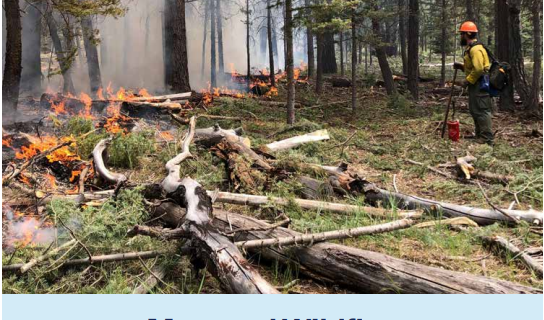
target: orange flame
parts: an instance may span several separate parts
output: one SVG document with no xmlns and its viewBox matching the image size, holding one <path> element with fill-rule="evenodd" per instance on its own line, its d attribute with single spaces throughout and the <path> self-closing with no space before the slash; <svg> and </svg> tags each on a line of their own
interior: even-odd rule
<svg viewBox="0 0 544 320">
<path fill-rule="evenodd" d="M 57 188 L 56 179 L 54 176 L 47 173 L 46 174 L 45 176 L 48 182 L 50 190 L 51 189 L 55 189 Z"/>
</svg>

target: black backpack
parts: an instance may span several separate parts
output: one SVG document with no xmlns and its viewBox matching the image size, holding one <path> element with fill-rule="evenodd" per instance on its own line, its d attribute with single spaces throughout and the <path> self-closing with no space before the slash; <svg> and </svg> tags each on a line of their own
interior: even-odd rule
<svg viewBox="0 0 544 320">
<path fill-rule="evenodd" d="M 482 45 L 486 51 L 490 60 L 490 68 L 488 73 L 489 75 L 489 83 L 492 88 L 501 91 L 508 85 L 509 79 L 508 74 L 510 69 L 510 65 L 506 62 L 501 62 L 497 60 L 489 49 L 482 43 L 478 42 L 475 42 L 470 45 L 469 51 L 473 47 L 477 45 Z"/>
</svg>

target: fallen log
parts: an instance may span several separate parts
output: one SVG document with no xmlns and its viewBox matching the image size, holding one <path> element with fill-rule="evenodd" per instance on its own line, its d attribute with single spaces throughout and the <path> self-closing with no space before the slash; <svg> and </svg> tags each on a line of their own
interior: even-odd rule
<svg viewBox="0 0 544 320">
<path fill-rule="evenodd" d="M 320 243 L 309 247 L 293 246 L 282 248 L 253 249 L 248 251 L 261 254 L 264 258 L 286 264 L 298 266 L 301 273 L 313 278 L 346 287 L 358 292 L 371 293 L 451 293 L 542 293 L 541 289 L 529 287 L 506 281 L 436 268 L 396 258 L 383 254 L 330 243 Z M 265 228 L 271 225 L 253 218 L 219 210 L 215 210 L 213 224 L 220 229 L 227 230 L 231 228 L 246 228 L 250 227 Z M 234 237 L 235 241 L 262 239 L 273 237 L 280 238 L 298 236 L 297 232 L 279 227 L 271 230 L 238 232 Z"/>
<path fill-rule="evenodd" d="M 184 92 L 186 93 L 181 93 L 165 95 L 155 96 L 142 97 L 138 97 L 130 98 L 129 102 L 147 101 L 162 101 L 169 100 L 173 101 L 178 100 L 184 100 L 191 97 L 192 96 L 192 92 Z"/>
<path fill-rule="evenodd" d="M 483 242 L 489 245 L 495 245 L 509 253 L 514 259 L 520 259 L 525 266 L 531 270 L 541 279 L 543 278 L 543 265 L 535 260 L 528 254 L 520 249 L 509 241 L 502 237 L 498 236 L 491 237 L 481 237 Z"/>
<path fill-rule="evenodd" d="M 92 256 L 91 259 L 87 257 L 88 258 L 76 259 L 68 260 L 62 263 L 62 267 L 66 267 L 83 265 L 94 264 L 107 263 L 111 262 L 126 261 L 142 259 L 149 259 L 157 257 L 167 253 L 163 251 L 144 251 L 142 252 L 137 252 L 123 253 L 104 255 Z M 17 271 L 25 264 L 21 263 L 22 264 L 18 264 L 6 265 L 2 266 L 2 271 Z M 75 242 L 71 243 L 75 245 Z M 39 261 L 42 262 L 43 260 Z"/>
<path fill-rule="evenodd" d="M 259 104 L 267 106 L 273 106 L 282 107 L 286 107 L 286 102 L 273 101 L 257 100 Z M 303 106 L 299 103 L 294 103 L 294 107 L 296 108 L 300 108 Z"/>
<path fill-rule="evenodd" d="M 244 132 L 243 128 L 241 127 L 234 129 L 230 129 L 226 130 L 221 128 L 217 123 L 214 127 L 197 129 L 195 130 L 194 143 L 202 145 L 209 147 L 213 146 L 217 144 L 227 136 L 237 137 L 240 142 L 247 144 L 249 140 L 240 137 Z"/>
<path fill-rule="evenodd" d="M 388 209 L 371 207 L 362 207 L 354 205 L 343 204 L 301 199 L 288 199 L 273 197 L 262 196 L 224 192 L 217 192 L 215 202 L 241 205 L 260 206 L 266 205 L 271 203 L 277 205 L 287 205 L 293 202 L 304 209 L 329 211 L 336 213 L 353 213 L 362 211 L 370 216 L 383 218 L 388 217 L 397 216 L 401 218 L 411 218 L 416 219 L 421 217 L 421 213 L 416 211 L 402 211 L 400 210 L 395 213 Z M 209 196 L 215 193 L 212 191 L 207 191 Z"/>
<path fill-rule="evenodd" d="M 351 87 L 351 82 L 349 79 L 338 77 L 332 77 L 328 79 L 331 83 L 333 88 L 334 87 L 342 87 L 344 88 Z"/>
<path fill-rule="evenodd" d="M 392 200 L 396 202 L 399 208 L 410 210 L 424 210 L 430 212 L 440 212 L 447 217 L 467 217 L 478 223 L 479 226 L 488 225 L 498 222 L 510 224 L 517 223 L 506 215 L 494 209 L 475 208 L 471 207 L 458 205 L 437 201 L 380 189 L 368 182 L 364 190 L 365 200 L 371 203 L 378 203 L 376 202 L 388 203 Z M 501 209 L 501 210 L 518 219 L 526 221 L 531 224 L 542 225 L 543 213 L 533 210 L 524 211 L 518 210 Z"/>
<path fill-rule="evenodd" d="M 320 130 L 310 133 L 298 136 L 293 137 L 279 141 L 273 142 L 266 145 L 267 150 L 274 152 L 294 148 L 306 143 L 319 141 L 326 140 L 330 139 L 327 129 L 324 130 Z"/>
<path fill-rule="evenodd" d="M 313 244 L 330 240 L 338 240 L 365 235 L 369 235 L 383 233 L 408 228 L 414 225 L 415 221 L 408 219 L 399 220 L 382 224 L 339 230 L 317 233 L 292 236 L 280 238 L 273 238 L 241 241 L 234 243 L 236 245 L 244 250 L 251 249 L 273 247 L 281 247 L 293 245 L 297 246 L 302 245 L 313 245 Z"/>
</svg>

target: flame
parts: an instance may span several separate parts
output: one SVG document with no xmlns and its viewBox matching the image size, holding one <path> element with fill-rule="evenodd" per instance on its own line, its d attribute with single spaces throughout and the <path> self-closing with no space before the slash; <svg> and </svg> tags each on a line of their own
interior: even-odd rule
<svg viewBox="0 0 544 320">
<path fill-rule="evenodd" d="M 54 176 L 47 173 L 46 172 L 45 176 L 48 182 L 50 189 L 55 189 L 57 188 L 56 179 Z"/>
<path fill-rule="evenodd" d="M 159 136 L 163 139 L 167 141 L 171 141 L 175 139 L 174 138 L 172 134 L 170 132 L 166 131 L 161 131 L 160 133 L 159 131 Z"/>
<path fill-rule="evenodd" d="M 12 145 L 12 138 L 10 137 L 2 137 L 2 146 L 10 147 L 11 149 Z"/>
<path fill-rule="evenodd" d="M 120 88 L 116 94 L 117 99 L 120 100 L 125 100 L 126 94 L 125 89 L 122 87 L 120 87 Z"/>
<path fill-rule="evenodd" d="M 51 109 L 53 110 L 55 114 L 59 115 L 60 114 L 67 114 L 67 112 L 65 109 L 65 100 L 60 101 L 57 105 L 54 101 L 50 100 L 51 105 Z"/>
<path fill-rule="evenodd" d="M 151 96 L 145 88 L 143 88 L 139 90 L 138 95 L 138 96 L 145 97 L 151 97 Z"/>
<path fill-rule="evenodd" d="M 294 79 L 297 80 L 298 80 L 301 70 L 302 69 L 296 68 L 294 70 Z"/>
<path fill-rule="evenodd" d="M 278 89 L 276 87 L 272 86 L 271 88 L 270 86 L 270 90 L 264 95 L 271 97 L 269 96 L 277 96 L 278 94 Z"/>
<path fill-rule="evenodd" d="M 18 178 L 20 179 L 18 180 L 22 182 L 28 186 L 32 187 L 32 184 L 28 177 L 26 175 L 20 174 Z"/>
<path fill-rule="evenodd" d="M 94 117 L 91 113 L 92 104 L 92 100 L 90 96 L 82 92 L 81 91 L 79 98 L 80 101 L 84 103 L 85 107 L 84 111 L 81 111 L 79 115 L 85 118 L 90 119 L 94 119 Z"/>
<path fill-rule="evenodd" d="M 70 180 L 68 181 L 73 182 L 74 182 L 76 178 L 80 175 L 82 171 L 80 170 L 72 170 Z"/>
<path fill-rule="evenodd" d="M 50 136 L 42 136 L 41 139 L 35 137 L 29 136 L 31 143 L 29 146 L 22 146 L 20 151 L 15 154 L 16 159 L 25 160 L 29 160 L 33 157 L 40 153 L 50 149 L 56 146 L 61 143 L 66 142 L 71 142 L 71 144 L 60 148 L 47 155 L 46 157 L 50 162 L 61 161 L 59 162 L 67 161 L 65 162 L 71 161 L 80 160 L 79 156 L 78 156 L 69 149 L 69 146 L 75 146 L 75 141 L 70 137 L 64 137 L 59 141 L 56 137 Z"/>
<path fill-rule="evenodd" d="M 103 89 L 101 86 L 97 91 L 97 95 L 98 99 L 102 100 L 106 100 L 105 99 L 103 95 Z"/>
<path fill-rule="evenodd" d="M 2 205 L 2 211 L 6 213 L 6 225 L 5 242 L 2 244 L 9 247 L 22 247 L 37 244 L 49 244 L 55 237 L 55 229 L 50 221 L 41 221 L 31 216 L 25 216 L 23 212 L 14 211 L 8 206 Z"/>
</svg>

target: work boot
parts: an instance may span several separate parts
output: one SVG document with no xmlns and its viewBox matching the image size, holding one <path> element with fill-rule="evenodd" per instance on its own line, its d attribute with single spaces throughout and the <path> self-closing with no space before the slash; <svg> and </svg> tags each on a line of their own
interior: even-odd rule
<svg viewBox="0 0 544 320">
<path fill-rule="evenodd" d="M 491 140 L 486 140 L 485 138 L 479 137 L 477 138 L 476 138 L 474 142 L 478 144 L 486 144 L 490 146 L 493 146 L 494 144 L 495 143 Z"/>
<path fill-rule="evenodd" d="M 474 134 L 467 134 L 469 135 L 464 135 L 463 138 L 466 139 L 475 139 L 479 138 L 479 136 Z"/>
</svg>

